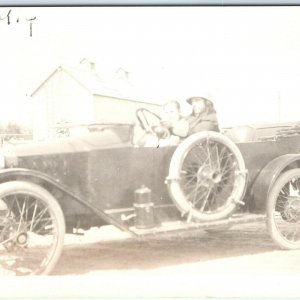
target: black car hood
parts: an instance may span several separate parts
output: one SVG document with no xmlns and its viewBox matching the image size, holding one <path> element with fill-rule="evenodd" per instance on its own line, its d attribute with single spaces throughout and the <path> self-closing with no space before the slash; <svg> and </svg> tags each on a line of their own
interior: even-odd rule
<svg viewBox="0 0 300 300">
<path fill-rule="evenodd" d="M 129 141 L 125 141 L 116 133 L 112 131 L 106 131 L 86 134 L 86 135 L 78 137 L 69 137 L 52 140 L 45 142 L 33 142 L 28 144 L 22 145 L 17 145 L 12 148 L 14 155 L 18 157 L 23 156 L 29 156 L 44 155 L 83 152 L 104 148 L 128 147 L 132 146 Z"/>
</svg>

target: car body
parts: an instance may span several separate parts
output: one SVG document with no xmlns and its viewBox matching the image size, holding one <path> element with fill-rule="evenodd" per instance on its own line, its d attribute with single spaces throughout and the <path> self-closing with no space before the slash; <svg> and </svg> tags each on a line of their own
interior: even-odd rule
<svg viewBox="0 0 300 300">
<path fill-rule="evenodd" d="M 2 155 L 6 163 L 0 171 L 0 211 L 2 246 L 1 256 L 6 251 L 12 253 L 17 247 L 28 248 L 30 235 L 28 228 L 41 228 L 44 233 L 40 234 L 42 241 L 48 234 L 46 227 L 57 228 L 51 233 L 54 237 L 44 258 L 34 267 L 26 266 L 27 273 L 49 274 L 57 262 L 62 248 L 64 231 L 71 232 L 77 229 L 112 224 L 137 236 L 180 230 L 189 230 L 210 227 L 241 222 L 252 216 L 268 216 L 268 198 L 274 186 L 283 173 L 300 167 L 300 137 L 294 124 L 284 127 L 284 135 L 274 133 L 266 138 L 256 135 L 259 130 L 251 127 L 227 129 L 225 133 L 202 132 L 186 139 L 179 146 L 163 147 L 138 147 L 132 143 L 133 126 L 129 124 L 103 124 L 95 126 L 93 132 L 79 137 L 67 137 L 41 143 L 33 143 L 12 147 Z M 180 187 L 180 178 L 185 159 L 193 149 L 203 143 L 212 149 L 209 159 L 219 158 L 211 164 L 211 168 L 201 166 L 199 162 L 190 186 L 201 181 L 201 189 L 209 192 L 203 203 L 211 197 L 215 197 L 215 203 L 207 210 L 204 203 L 201 207 L 188 207 L 198 191 L 192 195 L 185 195 L 186 187 Z M 297 215 L 300 210 L 295 204 L 297 195 L 290 196 L 289 214 Z M 299 248 L 299 240 L 286 244 L 278 242 L 283 248 Z M 283 125 L 275 124 L 270 127 L 282 133 Z M 220 175 L 217 169 L 226 168 L 228 175 Z M 269 225 L 274 235 L 278 235 L 273 223 Z M 29 198 L 42 199 L 40 208 L 38 202 Z M 23 200 L 18 200 L 20 194 L 25 195 Z M 24 273 L 16 268 L 13 273 Z M 234 214 L 243 216 L 235 220 Z M 34 220 L 38 225 L 34 224 L 28 220 Z M 216 196 L 210 196 L 213 190 Z M 3 213 L 1 218 L 1 203 Z M 230 191 L 226 188 L 230 184 Z M 224 151 L 229 153 L 226 157 Z M 220 187 L 222 181 L 226 182 Z M 178 194 L 183 195 L 177 199 Z M 298 219 L 292 222 L 297 223 Z"/>
</svg>

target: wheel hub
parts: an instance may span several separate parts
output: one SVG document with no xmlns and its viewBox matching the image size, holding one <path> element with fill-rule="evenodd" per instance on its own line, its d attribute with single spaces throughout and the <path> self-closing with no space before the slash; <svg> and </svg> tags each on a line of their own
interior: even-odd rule
<svg viewBox="0 0 300 300">
<path fill-rule="evenodd" d="M 27 233 L 23 232 L 19 234 L 16 239 L 16 243 L 19 245 L 23 246 L 27 244 L 28 237 Z"/>
<path fill-rule="evenodd" d="M 197 178 L 198 182 L 202 182 L 203 184 L 203 185 L 211 187 L 220 182 L 221 182 L 222 178 L 222 176 L 219 171 L 209 165 L 204 165 L 199 168 L 197 174 Z"/>
<path fill-rule="evenodd" d="M 285 206 L 284 213 L 284 214 L 287 219 L 287 220 L 295 222 L 300 221 L 300 197 L 298 196 L 291 196 L 287 198 L 287 202 Z"/>
</svg>

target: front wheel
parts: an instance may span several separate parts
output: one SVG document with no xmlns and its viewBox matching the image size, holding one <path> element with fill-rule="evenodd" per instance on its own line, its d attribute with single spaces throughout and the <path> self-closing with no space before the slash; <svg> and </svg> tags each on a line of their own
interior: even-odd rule
<svg viewBox="0 0 300 300">
<path fill-rule="evenodd" d="M 270 190 L 267 202 L 267 227 L 270 235 L 273 240 L 280 248 L 293 250 L 294 249 L 300 249 L 300 169 L 298 168 L 287 171 L 280 176 Z"/>
<path fill-rule="evenodd" d="M 55 198 L 45 189 L 35 184 L 21 181 L 13 181 L 0 184 L 0 274 L 7 275 L 35 275 L 40 274 L 44 275 L 49 274 L 54 267 L 60 256 L 63 245 L 65 230 L 65 223 L 63 214 L 61 209 Z"/>
</svg>

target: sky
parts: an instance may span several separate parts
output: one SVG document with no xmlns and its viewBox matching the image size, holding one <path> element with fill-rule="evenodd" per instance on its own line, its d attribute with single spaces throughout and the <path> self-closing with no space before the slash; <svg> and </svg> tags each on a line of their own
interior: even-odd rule
<svg viewBox="0 0 300 300">
<path fill-rule="evenodd" d="M 31 118 L 30 93 L 60 64 L 75 65 L 85 57 L 97 63 L 98 70 L 104 73 L 122 67 L 127 70 L 136 89 L 148 99 L 162 103 L 170 99 L 181 101 L 184 114 L 190 109 L 184 100 L 191 96 L 202 96 L 210 98 L 215 104 L 221 127 L 258 123 L 300 121 L 300 91 L 298 83 L 300 79 L 300 7 L 73 7 L 49 8 L 25 7 L 12 9 L 10 16 L 11 25 L 7 25 L 7 20 L 0 21 L 0 49 L 1 106 L 0 119 L 4 121 L 15 121 L 30 124 Z M 0 7 L 0 17 L 4 18 L 10 8 Z M 29 34 L 29 18 L 37 17 L 32 23 L 32 38 Z"/>
</svg>

